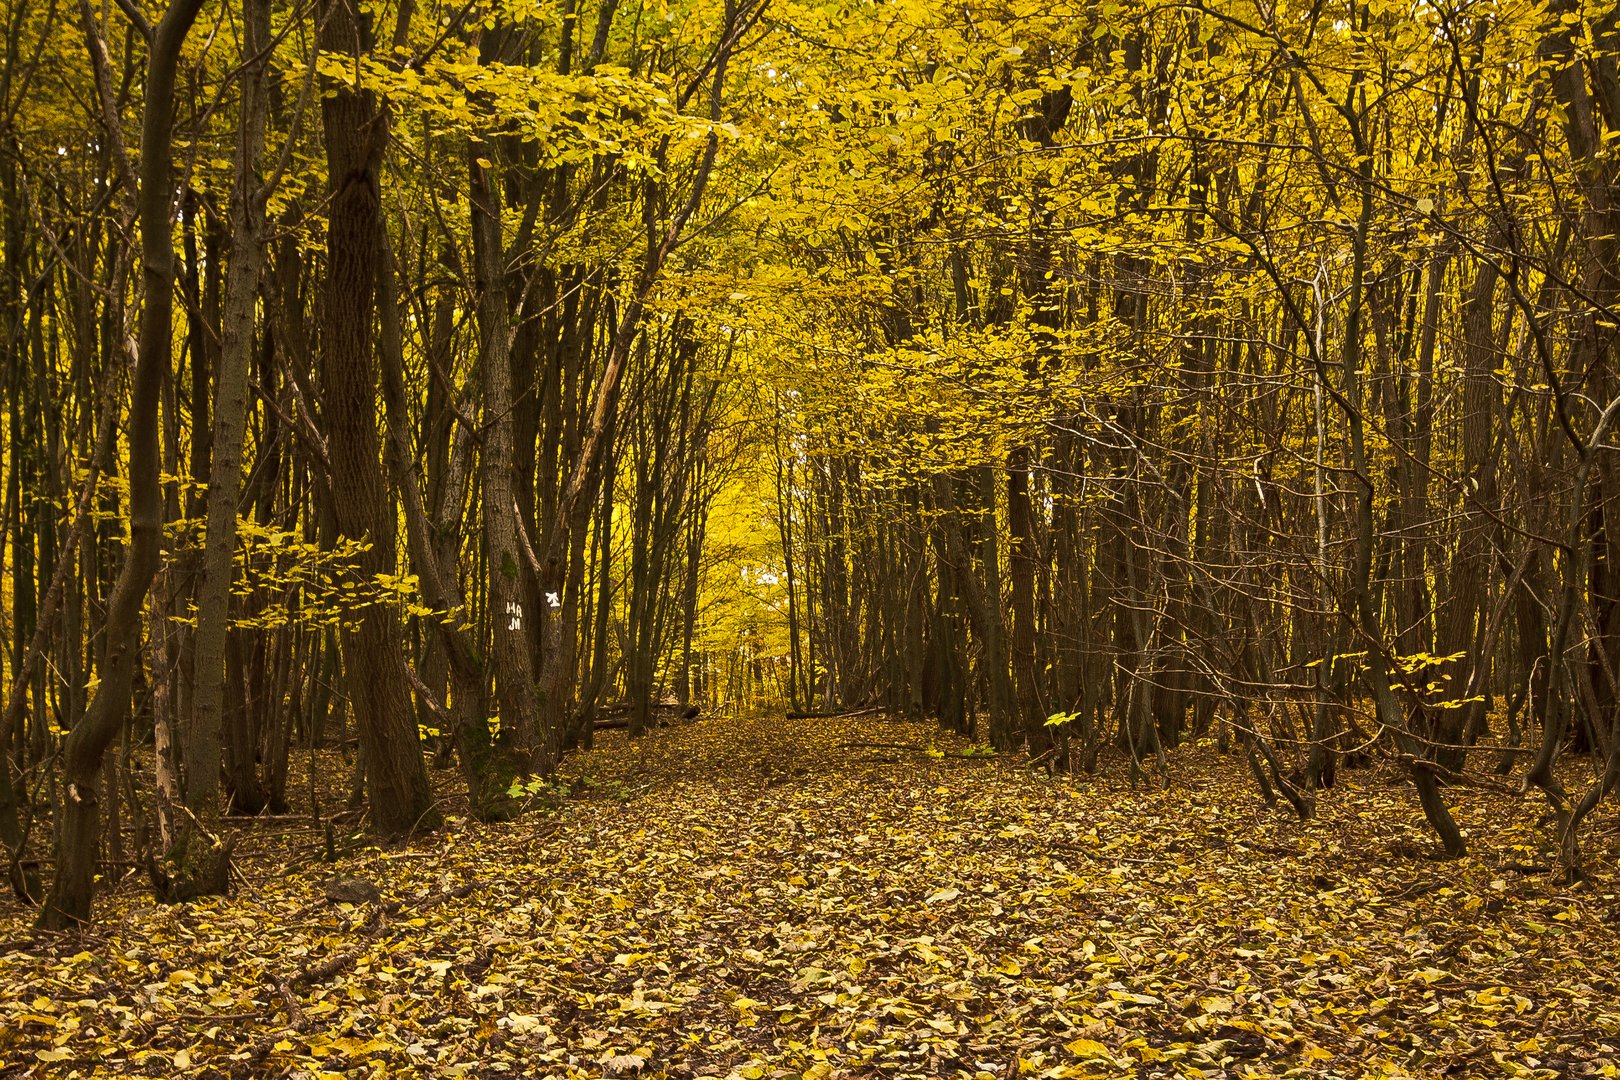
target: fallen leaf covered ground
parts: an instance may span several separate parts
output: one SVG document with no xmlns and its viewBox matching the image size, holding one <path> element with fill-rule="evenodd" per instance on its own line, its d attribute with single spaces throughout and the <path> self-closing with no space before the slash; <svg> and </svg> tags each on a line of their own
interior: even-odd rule
<svg viewBox="0 0 1620 1080">
<path fill-rule="evenodd" d="M 1593 882 L 1565 890 L 1534 869 L 1546 861 L 1534 802 L 1476 790 L 1452 790 L 1474 851 L 1460 862 L 1435 862 L 1410 789 L 1384 768 L 1349 773 L 1306 824 L 1263 806 L 1234 763 L 1203 748 L 1172 759 L 1168 788 L 1131 788 L 1122 778 L 1048 778 L 1006 758 L 983 758 L 931 727 L 872 718 L 794 721 L 759 716 L 658 731 L 633 745 L 614 732 L 566 764 L 572 796 L 511 826 L 460 822 L 403 850 L 358 849 L 324 864 L 319 833 L 254 825 L 272 838 L 244 844 L 244 882 L 234 897 L 174 907 L 155 906 L 132 884 L 102 903 L 98 925 L 84 939 L 40 937 L 15 905 L 0 910 L 0 1075 L 600 1077 L 1612 1076 L 1620 1053 L 1620 906 L 1613 810 L 1599 813 L 1588 843 Z M 374 881 L 383 903 L 337 903 L 326 898 L 334 875 Z"/>
</svg>

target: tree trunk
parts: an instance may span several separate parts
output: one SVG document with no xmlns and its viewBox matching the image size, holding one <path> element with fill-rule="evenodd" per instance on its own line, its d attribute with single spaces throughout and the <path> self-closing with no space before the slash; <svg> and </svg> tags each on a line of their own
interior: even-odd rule
<svg viewBox="0 0 1620 1080">
<path fill-rule="evenodd" d="M 380 478 L 374 361 L 375 292 L 380 201 L 378 170 L 388 123 L 372 92 L 338 84 L 322 100 L 328 170 L 329 198 L 322 377 L 330 468 L 331 511 L 341 536 L 370 545 L 358 558 L 358 572 L 368 580 L 394 569 L 393 513 Z M 437 824 L 437 815 L 406 687 L 400 676 L 404 662 L 397 617 L 390 602 L 371 603 L 348 619 L 341 635 L 347 690 L 356 721 L 374 832 L 385 837 L 403 836 Z M 324 0 L 320 44 L 323 50 L 357 58 L 370 47 L 370 27 L 352 0 Z"/>
<path fill-rule="evenodd" d="M 214 403 L 207 501 L 207 520 L 194 645 L 194 694 L 190 717 L 183 719 L 178 756 L 183 805 L 161 829 L 170 842 L 156 884 L 160 896 L 173 902 L 226 891 L 229 880 L 228 849 L 216 841 L 226 672 L 225 651 L 236 542 L 236 513 L 241 491 L 241 462 L 247 415 L 248 377 L 253 358 L 256 302 L 264 264 L 264 194 L 257 175 L 263 143 L 265 80 L 270 13 L 267 0 L 244 0 L 242 95 L 235 185 L 232 193 L 230 245 Z"/>
<path fill-rule="evenodd" d="M 144 288 L 141 323 L 131 387 L 128 430 L 129 541 L 103 624 L 105 651 L 100 685 L 86 712 L 71 729 L 62 747 L 64 797 L 56 826 L 56 875 L 38 920 L 45 929 L 63 930 L 84 924 L 90 917 L 99 844 L 100 808 L 99 780 L 106 751 L 129 718 L 131 685 L 139 657 L 143 606 L 160 560 L 162 534 L 158 408 L 172 347 L 174 260 L 170 230 L 170 208 L 175 76 L 180 50 L 201 7 L 201 0 L 173 0 L 151 37 L 142 132 L 138 200 Z"/>
<path fill-rule="evenodd" d="M 511 475 L 513 452 L 511 329 L 508 312 L 499 190 L 492 166 L 475 155 L 492 149 L 469 148 L 470 198 L 481 351 L 479 370 L 483 391 L 483 438 L 480 453 L 485 571 L 488 576 L 487 612 L 492 624 L 491 659 L 503 739 L 511 744 L 522 772 L 549 772 L 550 756 L 542 747 L 535 678 L 526 623 L 538 615 L 525 609 L 518 520 Z"/>
</svg>

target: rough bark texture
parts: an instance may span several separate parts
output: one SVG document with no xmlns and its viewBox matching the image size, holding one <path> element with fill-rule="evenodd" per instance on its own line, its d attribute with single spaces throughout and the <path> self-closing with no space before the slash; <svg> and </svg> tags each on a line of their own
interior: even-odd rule
<svg viewBox="0 0 1620 1080">
<path fill-rule="evenodd" d="M 480 471 L 483 505 L 483 536 L 492 636 L 491 661 L 501 722 L 500 739 L 513 745 L 522 771 L 549 772 L 555 760 L 540 729 L 535 676 L 526 623 L 541 615 L 525 608 L 520 528 L 511 477 L 514 448 L 510 319 L 508 311 L 500 203 L 493 168 L 477 160 L 480 148 L 472 147 L 470 164 L 472 229 L 481 343 L 480 373 L 484 408 Z"/>
<path fill-rule="evenodd" d="M 376 410 L 374 332 L 379 208 L 378 165 L 388 125 L 372 93 L 337 84 L 322 101 L 329 183 L 327 265 L 321 361 L 332 513 L 340 535 L 370 545 L 358 560 L 357 572 L 368 579 L 395 569 L 392 511 L 384 488 Z M 346 689 L 356 722 L 373 829 L 380 835 L 393 838 L 435 825 L 437 818 L 406 684 L 399 676 L 405 664 L 396 613 L 391 603 L 368 604 L 347 620 L 341 637 Z M 369 44 L 370 32 L 351 0 L 330 0 L 322 6 L 322 48 L 355 55 Z"/>
</svg>

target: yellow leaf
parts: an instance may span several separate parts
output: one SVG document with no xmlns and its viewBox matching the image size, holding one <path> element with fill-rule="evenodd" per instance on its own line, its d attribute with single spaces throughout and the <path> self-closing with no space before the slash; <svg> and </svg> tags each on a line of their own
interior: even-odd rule
<svg viewBox="0 0 1620 1080">
<path fill-rule="evenodd" d="M 1113 1000 L 1141 1005 L 1153 1005 L 1162 1004 L 1162 999 L 1151 995 L 1117 990 L 1110 990 L 1110 996 Z"/>
<path fill-rule="evenodd" d="M 1522 1064 L 1513 1061 L 1500 1052 L 1493 1052 L 1493 1058 L 1507 1076 L 1514 1077 L 1530 1077 L 1534 1075 L 1533 1071 Z"/>
<path fill-rule="evenodd" d="M 1065 1048 L 1077 1057 L 1082 1059 L 1102 1057 L 1109 1057 L 1110 1053 L 1106 1045 L 1095 1040 L 1083 1038 L 1078 1038 L 1065 1044 Z"/>
</svg>

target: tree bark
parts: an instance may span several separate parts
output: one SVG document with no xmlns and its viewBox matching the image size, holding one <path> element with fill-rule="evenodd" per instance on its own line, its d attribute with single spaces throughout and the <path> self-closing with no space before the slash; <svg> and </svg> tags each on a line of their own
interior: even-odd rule
<svg viewBox="0 0 1620 1080">
<path fill-rule="evenodd" d="M 514 448 L 510 317 L 508 312 L 499 190 L 492 165 L 477 155 L 494 150 L 476 146 L 469 148 L 471 227 L 477 285 L 481 354 L 479 370 L 483 393 L 483 435 L 480 457 L 487 605 L 492 637 L 491 660 L 503 739 L 513 747 L 521 772 L 550 772 L 553 755 L 542 745 L 535 674 L 525 623 L 538 615 L 525 609 L 518 520 L 511 475 Z"/>
<path fill-rule="evenodd" d="M 372 92 L 340 83 L 329 88 L 322 102 L 329 184 L 327 261 L 323 318 L 324 346 L 321 368 L 333 518 L 340 536 L 368 545 L 358 558 L 357 572 L 368 581 L 395 568 L 393 513 L 382 484 L 377 423 L 374 326 L 380 205 L 378 168 L 389 125 Z M 391 603 L 376 601 L 349 615 L 341 635 L 346 686 L 357 726 L 373 831 L 384 837 L 399 837 L 436 825 L 437 816 L 406 686 L 400 676 L 405 664 L 396 613 Z M 370 27 L 353 0 L 323 0 L 321 49 L 358 59 L 371 45 Z"/>
<path fill-rule="evenodd" d="M 138 199 L 144 294 L 131 390 L 128 430 L 129 541 L 102 627 L 106 649 L 98 691 L 62 744 L 64 797 L 56 825 L 56 874 L 38 921 L 43 928 L 61 930 L 83 925 L 91 914 L 100 825 L 100 780 L 106 751 L 129 718 L 132 679 L 139 659 L 143 606 L 160 561 L 162 533 L 158 412 L 163 381 L 171 358 L 174 273 L 170 220 L 175 77 L 181 48 L 201 7 L 201 0 L 173 0 L 151 35 L 142 130 Z"/>
<path fill-rule="evenodd" d="M 206 511 L 207 519 L 193 656 L 194 695 L 190 717 L 184 718 L 178 754 L 182 804 L 161 829 L 170 840 L 157 883 L 158 895 L 173 902 L 226 891 L 229 880 L 228 850 L 216 840 L 226 673 L 225 651 L 242 479 L 241 462 L 247 415 L 248 376 L 252 365 L 257 298 L 264 265 L 264 195 L 257 173 L 264 140 L 265 86 L 270 14 L 267 0 L 243 0 L 243 67 L 235 185 L 232 191 L 230 245 L 215 391 Z"/>
</svg>

